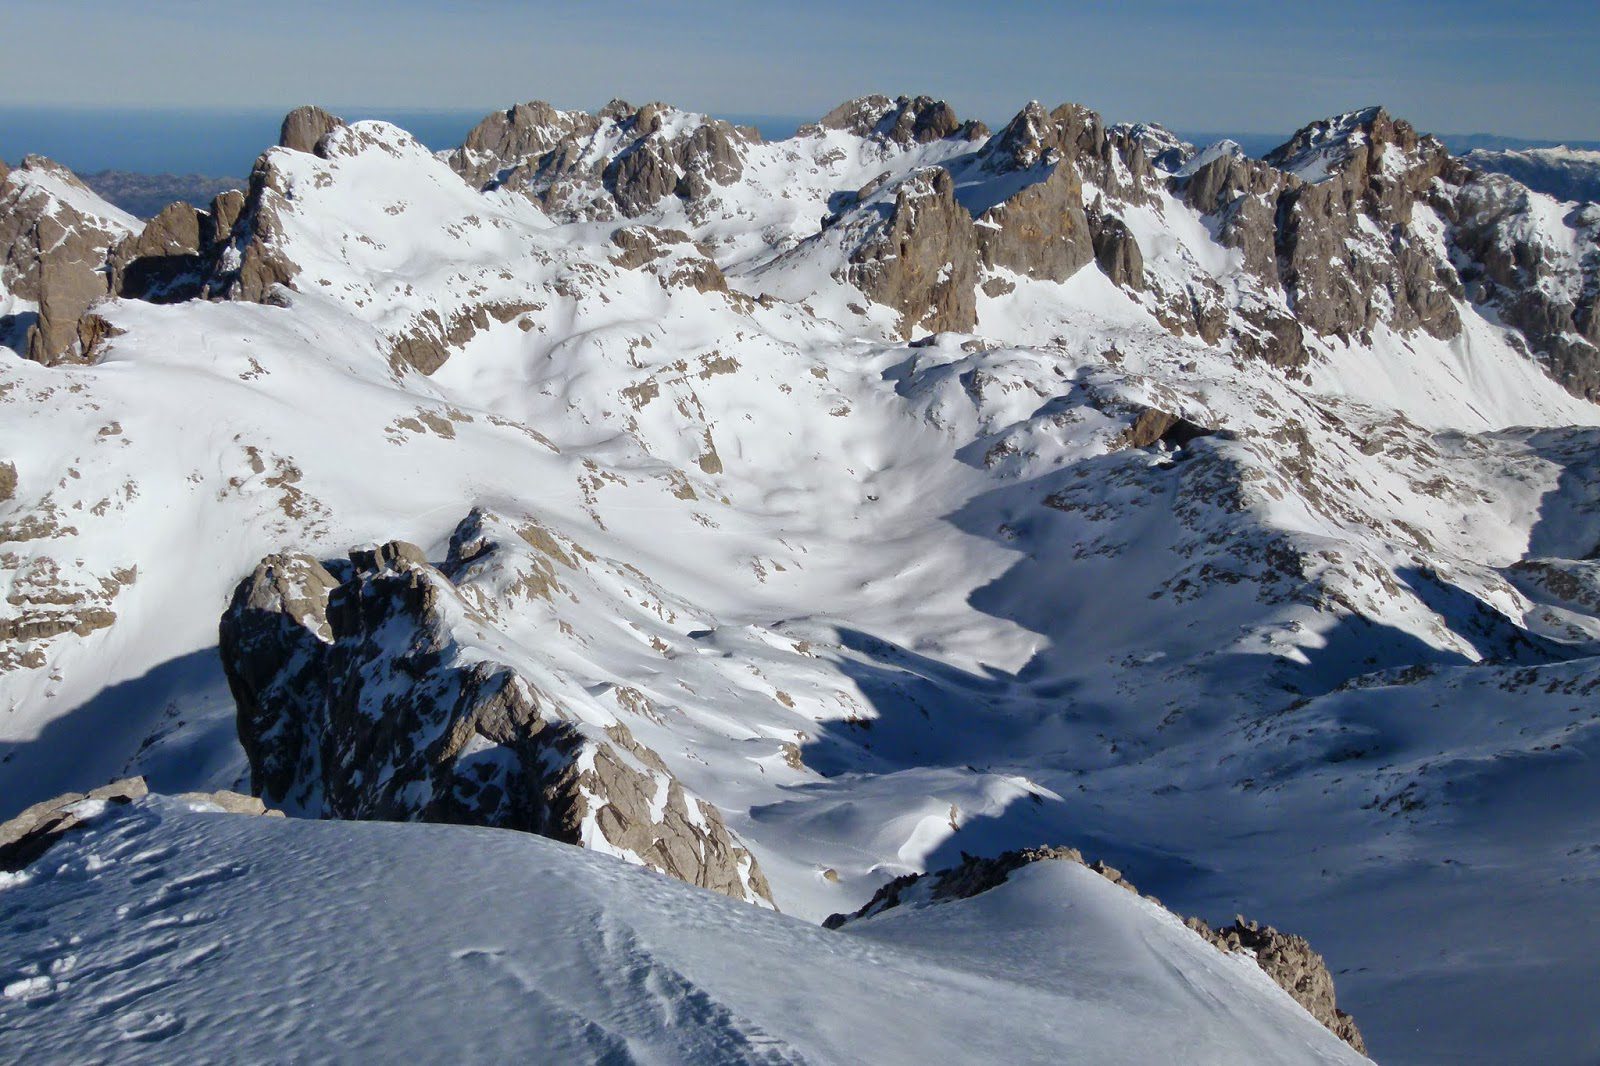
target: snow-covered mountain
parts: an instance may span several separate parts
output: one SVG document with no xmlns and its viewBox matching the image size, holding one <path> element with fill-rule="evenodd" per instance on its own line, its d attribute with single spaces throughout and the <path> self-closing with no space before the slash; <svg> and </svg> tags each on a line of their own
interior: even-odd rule
<svg viewBox="0 0 1600 1066">
<path fill-rule="evenodd" d="M 1486 172 L 1503 174 L 1530 188 L 1564 201 L 1600 202 L 1600 150 L 1556 147 L 1519 149 L 1473 149 L 1462 158 L 1471 166 Z"/>
<path fill-rule="evenodd" d="M 1378 108 L 1313 122 L 1261 161 L 1224 142 L 1201 150 L 1152 125 L 1107 127 L 1088 109 L 1029 105 L 994 133 L 928 98 L 852 100 L 783 142 L 663 105 L 613 104 L 594 115 L 527 103 L 486 118 L 459 149 L 434 155 L 399 128 L 299 109 L 239 193 L 136 223 L 42 160 L 6 176 L 0 203 L 7 356 L 0 359 L 0 559 L 8 602 L 0 623 L 0 813 L 136 772 L 162 791 L 248 789 L 295 816 L 461 822 L 534 831 L 812 922 L 857 910 L 893 879 L 1041 843 L 1082 847 L 1185 915 L 1246 915 L 1305 936 L 1329 960 L 1341 998 L 1384 1061 L 1582 1060 L 1600 1049 L 1584 992 L 1597 947 L 1593 687 L 1600 682 L 1600 488 L 1594 469 L 1600 411 L 1600 214 L 1477 170 Z M 478 866 L 485 886 L 504 876 L 502 836 L 289 822 L 217 833 L 268 871 L 302 849 L 441 850 L 432 871 Z M 739 939 L 771 919 L 685 893 Z M 948 912 L 974 938 L 993 915 L 963 903 Z M 607 868 L 582 858 L 553 860 L 577 882 Z M 151 829 L 187 856 L 187 821 Z M 71 894 L 44 877 L 11 892 Z M 737 1008 L 770 1032 L 771 1004 Z M 115 875 L 85 898 L 121 900 Z"/>
</svg>

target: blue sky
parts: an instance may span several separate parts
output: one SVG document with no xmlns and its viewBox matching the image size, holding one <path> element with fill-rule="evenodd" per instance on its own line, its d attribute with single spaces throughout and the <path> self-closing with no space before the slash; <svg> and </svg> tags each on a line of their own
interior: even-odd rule
<svg viewBox="0 0 1600 1066">
<path fill-rule="evenodd" d="M 1600 139 L 1600 2 L 1377 2 L 1072 3 L 825 0 L 803 4 L 676 0 L 645 4 L 411 0 L 279 1 L 247 7 L 192 0 L 7 0 L 0 105 L 285 107 L 309 101 L 344 107 L 488 109 L 539 97 L 564 106 L 596 107 L 609 98 L 658 99 L 714 113 L 816 115 L 844 98 L 868 92 L 925 92 L 949 99 L 961 114 L 1002 121 L 1030 98 L 1088 103 L 1112 120 L 1148 119 L 1191 130 L 1286 132 L 1315 117 L 1375 102 L 1436 132 L 1499 132 L 1531 137 Z"/>
</svg>

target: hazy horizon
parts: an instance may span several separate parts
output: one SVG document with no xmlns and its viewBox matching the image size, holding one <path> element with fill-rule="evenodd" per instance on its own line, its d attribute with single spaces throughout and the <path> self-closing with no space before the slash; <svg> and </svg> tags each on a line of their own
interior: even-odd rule
<svg viewBox="0 0 1600 1066">
<path fill-rule="evenodd" d="M 1451 4 L 1350 0 L 1334 9 L 1239 0 L 1201 5 L 1167 0 L 1104 6 L 993 0 L 980 8 L 947 0 L 889 0 L 869 7 L 825 0 L 804 7 L 706 0 L 601 7 L 477 0 L 444 8 L 414 0 L 351 0 L 335 5 L 288 0 L 252 12 L 248 22 L 222 18 L 201 0 L 170 0 L 133 10 L 109 0 L 12 0 L 7 63 L 0 70 L 0 106 L 178 108 L 197 105 L 273 111 L 310 101 L 360 110 L 365 100 L 380 110 L 488 111 L 521 99 L 546 98 L 559 106 L 593 108 L 610 98 L 659 99 L 696 111 L 815 117 L 844 99 L 873 92 L 925 93 L 949 100 L 964 116 L 1006 118 L 1029 99 L 1086 103 L 1113 121 L 1153 121 L 1174 128 L 1288 132 L 1313 119 L 1378 102 L 1424 129 L 1451 132 L 1489 131 L 1538 140 L 1600 140 L 1600 12 L 1593 3 L 1537 2 L 1516 6 L 1472 0 Z"/>
<path fill-rule="evenodd" d="M 237 107 L 106 107 L 87 104 L 31 105 L 0 104 L 0 159 L 14 164 L 26 154 L 42 154 L 86 174 L 110 169 L 150 174 L 187 174 L 244 178 L 261 152 L 274 143 L 286 108 L 264 105 Z M 375 118 L 396 123 L 434 150 L 454 147 L 486 115 L 501 108 L 393 108 L 318 102 L 349 120 Z M 1326 116 L 1314 115 L 1287 129 L 1264 131 L 1220 127 L 1202 130 L 1177 128 L 1173 131 L 1202 146 L 1225 137 L 1237 140 L 1250 155 L 1261 155 L 1286 139 L 1302 124 Z M 768 140 L 791 136 L 799 126 L 816 120 L 820 115 L 713 113 L 737 124 L 756 126 Z M 1428 130 L 1444 138 L 1453 150 L 1462 151 L 1480 141 L 1508 141 L 1533 147 L 1556 142 L 1548 138 L 1521 137 L 1502 131 Z M 1012 115 L 974 115 L 998 129 Z M 1600 143 L 1574 138 L 1565 142 L 1575 147 L 1600 147 Z M 587 107 L 597 110 L 605 101 Z"/>
</svg>

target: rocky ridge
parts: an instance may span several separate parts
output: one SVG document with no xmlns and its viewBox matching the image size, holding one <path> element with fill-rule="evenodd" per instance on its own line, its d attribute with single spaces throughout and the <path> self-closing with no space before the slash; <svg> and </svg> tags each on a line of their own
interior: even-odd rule
<svg viewBox="0 0 1600 1066">
<path fill-rule="evenodd" d="M 1305 939 L 1237 917 L 1232 925 L 1215 929 L 1199 918 L 1183 918 L 1184 924 L 1221 951 L 1247 953 L 1273 981 L 1323 1025 L 1364 1056 L 1368 1050 L 1353 1017 L 1337 1008 L 1333 979 L 1322 956 L 1314 951 Z M 904 875 L 882 886 L 870 901 L 852 914 L 833 914 L 824 923 L 827 928 L 838 929 L 900 907 L 925 906 L 972 898 L 1004 884 L 1012 873 L 1037 862 L 1062 861 L 1082 865 L 1131 893 L 1141 894 L 1117 869 L 1097 860 L 1087 863 L 1078 848 L 1043 846 L 1006 852 L 992 857 L 964 857 L 960 865 L 928 873 Z M 1159 905 L 1160 901 L 1145 895 L 1148 901 Z"/>
<path fill-rule="evenodd" d="M 238 588 L 221 624 L 222 661 L 239 710 L 239 736 L 250 762 L 253 789 L 275 805 L 312 817 L 453 822 L 522 830 L 608 852 L 723 894 L 771 906 L 771 895 L 758 865 L 711 805 L 687 793 L 654 752 L 637 742 L 621 715 L 604 724 L 588 724 L 516 669 L 483 657 L 481 629 L 489 627 L 478 586 L 506 565 L 514 536 L 530 573 L 522 580 L 524 595 L 549 595 L 556 559 L 573 560 L 535 526 L 516 533 L 504 520 L 476 511 L 456 528 L 447 558 L 435 568 L 417 546 L 395 541 L 326 565 L 302 553 L 270 556 Z"/>
</svg>

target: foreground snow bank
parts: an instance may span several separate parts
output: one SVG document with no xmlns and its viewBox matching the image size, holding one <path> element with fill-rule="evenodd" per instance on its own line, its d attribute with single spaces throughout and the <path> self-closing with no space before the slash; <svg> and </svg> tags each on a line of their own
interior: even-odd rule
<svg viewBox="0 0 1600 1066">
<path fill-rule="evenodd" d="M 381 1060 L 446 1046 L 454 1060 L 709 1062 L 746 1061 L 1363 1062 L 1242 957 L 1220 954 L 1159 907 L 1072 863 L 1040 863 L 980 897 L 835 932 L 731 901 L 602 856 L 517 833 L 420 824 L 326 823 L 207 814 L 155 797 L 112 812 L 0 885 L 0 1057 L 9 1061 L 186 1060 L 226 1052 L 231 1061 Z"/>
</svg>

